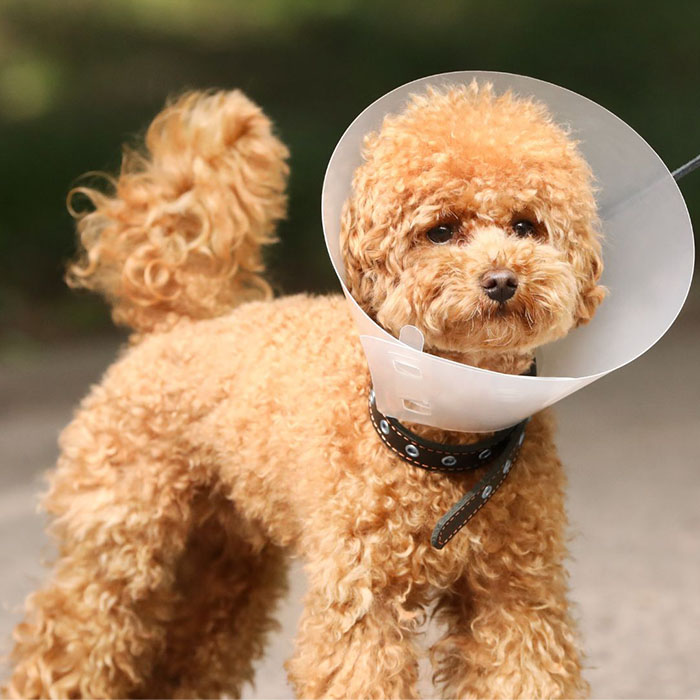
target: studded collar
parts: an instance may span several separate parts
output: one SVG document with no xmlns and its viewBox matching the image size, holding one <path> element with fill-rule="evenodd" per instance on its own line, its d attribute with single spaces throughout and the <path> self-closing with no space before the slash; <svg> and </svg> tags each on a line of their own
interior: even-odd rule
<svg viewBox="0 0 700 700">
<path fill-rule="evenodd" d="M 490 499 L 509 474 L 525 437 L 525 431 L 529 418 L 509 428 L 499 431 L 490 437 L 473 444 L 460 445 L 430 441 L 415 434 L 395 419 L 384 415 L 377 409 L 374 391 L 370 390 L 369 409 L 371 421 L 383 443 L 402 460 L 425 470 L 452 473 L 488 468 L 483 476 L 436 524 L 431 537 L 431 545 L 440 550 L 463 528 Z M 536 374 L 535 362 L 526 374 Z"/>
</svg>

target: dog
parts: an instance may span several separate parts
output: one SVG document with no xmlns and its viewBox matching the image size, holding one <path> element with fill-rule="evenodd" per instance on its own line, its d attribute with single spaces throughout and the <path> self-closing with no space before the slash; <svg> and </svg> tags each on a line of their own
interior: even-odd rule
<svg viewBox="0 0 700 700">
<path fill-rule="evenodd" d="M 380 440 L 368 415 L 369 372 L 346 302 L 340 295 L 275 298 L 263 276 L 262 247 L 274 240 L 275 224 L 284 217 L 288 152 L 259 108 L 239 92 L 188 93 L 167 106 L 147 130 L 144 150 L 127 150 L 111 191 L 76 188 L 93 206 L 76 214 L 81 254 L 68 270 L 68 283 L 100 292 L 112 303 L 114 320 L 134 329 L 130 344 L 86 397 L 60 438 L 61 455 L 43 500 L 59 550 L 50 580 L 26 602 L 26 618 L 14 629 L 13 672 L 4 690 L 8 697 L 239 697 L 275 623 L 275 605 L 285 590 L 287 554 L 303 557 L 309 584 L 288 675 L 298 697 L 417 698 L 419 630 L 430 611 L 446 628 L 430 651 L 435 681 L 445 697 L 575 697 L 588 693 L 567 598 L 564 474 L 554 446 L 550 412 L 533 415 L 511 476 L 485 507 L 442 550 L 430 546 L 432 525 L 479 479 L 479 472 L 451 474 L 418 469 L 395 456 Z M 366 138 L 364 155 L 343 213 L 341 239 L 349 291 L 369 315 L 395 336 L 406 323 L 421 329 L 428 353 L 500 372 L 521 373 L 531 365 L 534 350 L 589 320 L 606 292 L 598 283 L 602 267 L 593 177 L 572 136 L 538 102 L 476 84 L 422 93 Z M 432 441 L 468 444 L 484 437 L 417 425 L 406 427 Z"/>
</svg>

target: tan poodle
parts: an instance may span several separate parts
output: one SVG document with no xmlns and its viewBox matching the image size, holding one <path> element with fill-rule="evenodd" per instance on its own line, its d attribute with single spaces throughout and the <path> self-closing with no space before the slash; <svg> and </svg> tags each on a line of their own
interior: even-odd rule
<svg viewBox="0 0 700 700">
<path fill-rule="evenodd" d="M 4 691 L 11 697 L 211 697 L 240 694 L 274 622 L 275 604 L 284 591 L 287 553 L 304 559 L 310 585 L 288 674 L 299 697 L 416 698 L 420 625 L 433 604 L 447 631 L 431 650 L 436 682 L 448 697 L 571 697 L 587 693 L 566 598 L 564 480 L 547 411 L 534 416 L 510 478 L 470 523 L 442 550 L 430 546 L 434 523 L 480 478 L 479 471 L 455 474 L 419 469 L 393 455 L 376 434 L 368 413 L 369 373 L 346 303 L 340 295 L 273 299 L 261 275 L 261 245 L 272 241 L 274 225 L 285 214 L 286 149 L 272 133 L 269 120 L 239 92 L 187 95 L 165 109 L 147 131 L 144 153 L 128 151 L 110 195 L 83 187 L 94 208 L 77 218 L 83 257 L 69 269 L 69 283 L 102 292 L 114 306 L 114 319 L 134 329 L 133 341 L 85 399 L 61 437 L 62 453 L 42 505 L 52 515 L 59 556 L 48 584 L 28 598 L 26 620 L 15 629 L 14 672 Z M 536 103 L 474 85 L 416 96 L 403 113 L 387 118 L 380 132 L 369 136 L 343 220 L 342 237 L 349 287 L 364 309 L 393 334 L 408 322 L 423 330 L 427 352 L 513 374 L 528 368 L 535 348 L 589 320 L 603 293 L 591 174 L 570 136 Z M 484 438 L 413 425 L 408 427 L 430 440 L 465 444 Z"/>
</svg>

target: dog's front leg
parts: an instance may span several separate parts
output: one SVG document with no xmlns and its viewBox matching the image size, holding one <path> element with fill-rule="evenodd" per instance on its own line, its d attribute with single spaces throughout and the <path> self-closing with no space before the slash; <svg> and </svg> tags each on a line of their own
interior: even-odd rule
<svg viewBox="0 0 700 700">
<path fill-rule="evenodd" d="M 288 675 L 299 698 L 415 698 L 418 673 L 417 654 L 414 645 L 414 629 L 420 616 L 415 595 L 409 595 L 410 582 L 395 579 L 390 581 L 381 562 L 390 546 L 383 541 L 383 551 L 375 557 L 366 542 L 355 541 L 343 543 L 329 539 L 328 545 L 337 544 L 325 559 L 318 557 L 308 565 L 310 585 L 299 627 L 294 657 L 287 663 Z"/>
<path fill-rule="evenodd" d="M 586 682 L 582 679 L 579 654 L 563 594 L 554 593 L 544 580 L 539 587 L 542 597 L 537 597 L 537 590 L 531 586 L 528 595 L 522 591 L 511 596 L 502 589 L 472 594 L 463 581 L 441 598 L 440 618 L 449 625 L 445 636 L 430 649 L 436 682 L 442 686 L 445 697 L 538 698 L 561 698 L 586 697 L 588 689 Z"/>
<path fill-rule="evenodd" d="M 445 694 L 451 697 L 538 698 L 582 697 L 587 695 L 588 686 L 581 676 L 581 664 L 574 626 L 568 611 L 566 573 L 563 564 L 566 553 L 564 538 L 566 519 L 563 506 L 563 478 L 562 469 L 552 446 L 536 455 L 526 443 L 512 480 L 471 525 L 467 564 L 464 575 L 441 597 L 438 614 L 448 628 L 446 635 L 431 649 L 436 678 L 444 687 Z"/>
</svg>

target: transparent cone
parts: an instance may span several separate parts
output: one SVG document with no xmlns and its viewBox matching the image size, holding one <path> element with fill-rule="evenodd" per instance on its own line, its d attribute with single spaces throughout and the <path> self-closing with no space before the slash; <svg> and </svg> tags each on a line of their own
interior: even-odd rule
<svg viewBox="0 0 700 700">
<path fill-rule="evenodd" d="M 694 244 L 690 219 L 682 196 L 671 174 L 652 148 L 627 124 L 599 105 L 564 88 L 524 76 L 468 70 L 427 77 L 399 87 L 373 103 L 358 116 L 339 141 L 329 163 L 322 193 L 322 218 L 327 247 L 356 322 L 369 365 L 379 410 L 400 420 L 460 431 L 489 431 L 509 427 L 637 358 L 660 339 L 676 318 L 688 294 L 694 264 Z M 362 163 L 361 152 L 364 135 L 379 129 L 386 114 L 402 111 L 410 95 L 424 92 L 427 86 L 467 85 L 474 79 L 492 83 L 498 94 L 511 90 L 522 97 L 532 97 L 547 105 L 556 122 L 570 127 L 597 180 L 599 213 L 602 221 L 604 272 L 601 282 L 610 292 L 589 324 L 572 331 L 566 338 L 538 349 L 538 377 L 506 375 L 461 364 L 423 353 L 414 332 L 402 335 L 406 343 L 394 338 L 369 318 L 353 299 L 345 286 L 343 263 L 339 247 L 339 233 L 342 207 L 350 193 L 353 172 Z"/>
</svg>

